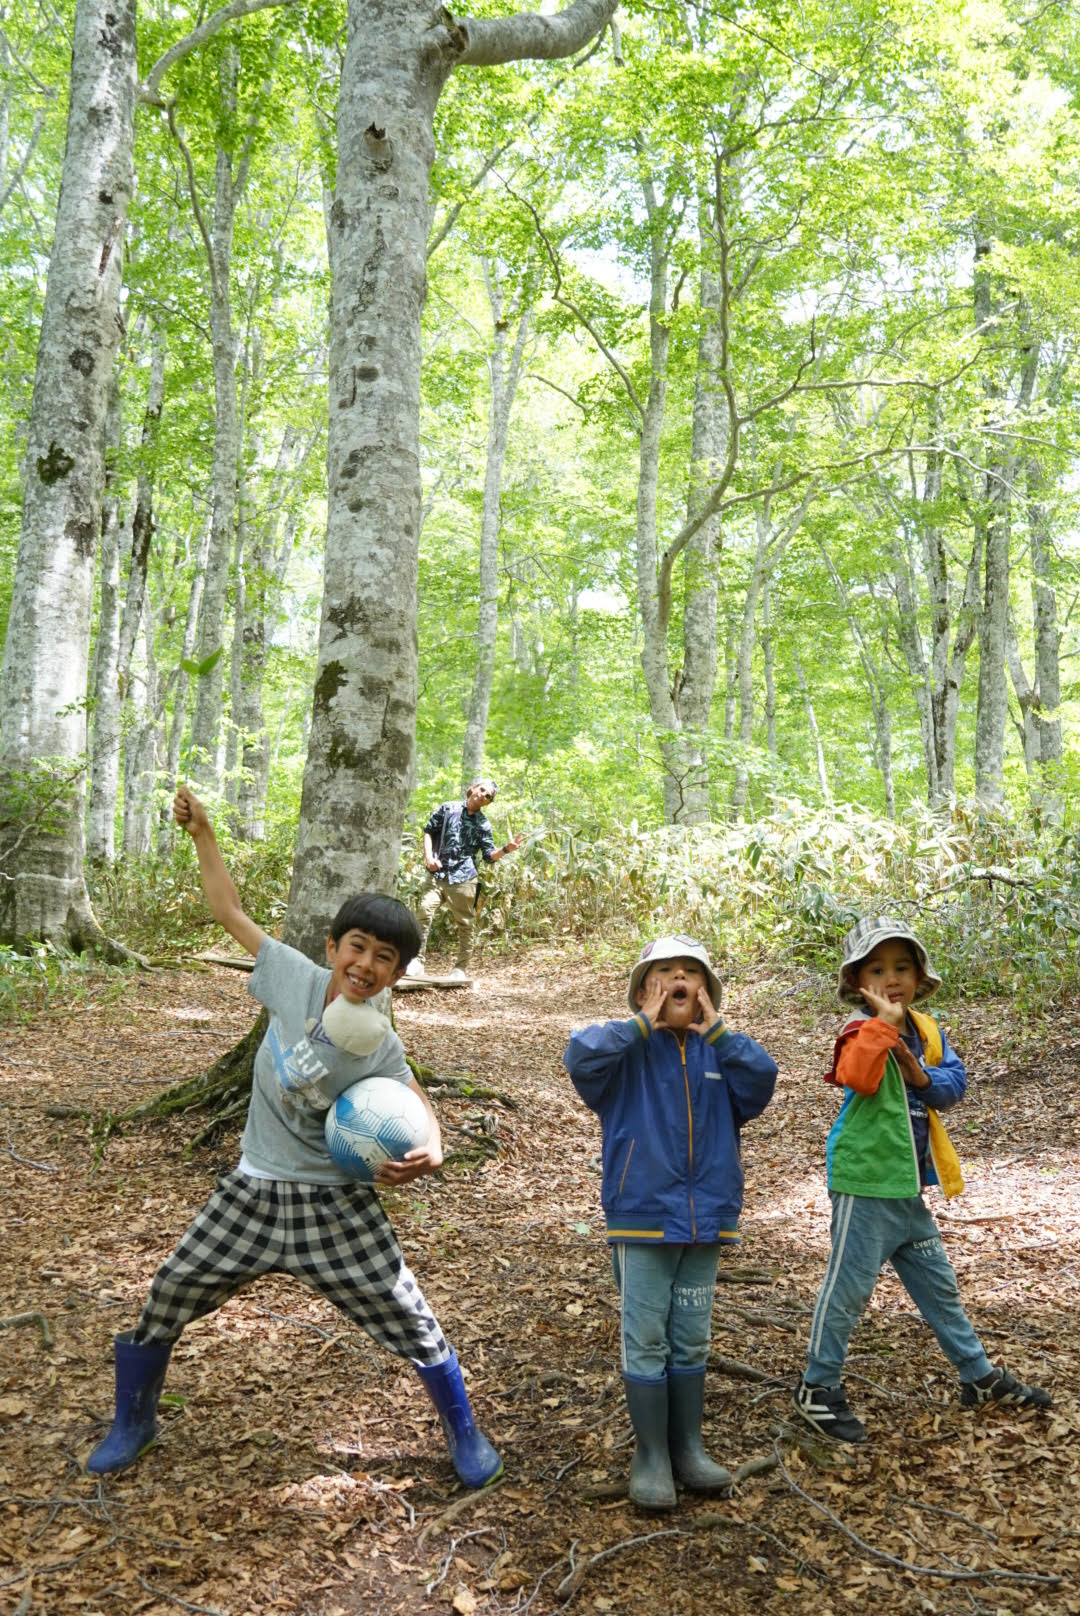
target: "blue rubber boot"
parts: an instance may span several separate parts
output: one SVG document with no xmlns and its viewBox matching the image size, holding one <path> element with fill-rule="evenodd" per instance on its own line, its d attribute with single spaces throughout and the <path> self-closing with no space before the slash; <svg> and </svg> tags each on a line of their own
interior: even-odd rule
<svg viewBox="0 0 1080 1616">
<path fill-rule="evenodd" d="M 475 1423 L 456 1353 L 452 1353 L 448 1360 L 436 1366 L 415 1365 L 440 1419 L 454 1469 L 466 1487 L 480 1488 L 495 1480 L 502 1472 L 503 1466 L 499 1455 Z"/>
<path fill-rule="evenodd" d="M 114 1347 L 116 1391 L 116 1410 L 112 1427 L 106 1437 L 92 1452 L 85 1466 L 90 1474 L 104 1474 L 126 1470 L 155 1441 L 157 1434 L 156 1414 L 173 1345 L 156 1343 L 136 1344 L 132 1339 L 133 1331 L 115 1336 Z"/>
</svg>

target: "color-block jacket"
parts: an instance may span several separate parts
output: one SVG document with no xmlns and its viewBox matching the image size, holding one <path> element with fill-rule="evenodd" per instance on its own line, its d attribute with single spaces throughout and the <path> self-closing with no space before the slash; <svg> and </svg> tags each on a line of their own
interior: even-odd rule
<svg viewBox="0 0 1080 1616">
<path fill-rule="evenodd" d="M 608 1242 L 629 1241 L 642 1244 L 735 1242 L 743 1194 L 740 1127 L 763 1110 L 774 1093 L 777 1065 L 759 1044 L 747 1035 L 728 1032 L 721 1021 L 706 1034 L 688 1031 L 682 1039 L 668 1029 L 655 1029 L 641 1013 L 629 1019 L 597 1024 L 573 1034 L 563 1059 L 578 1094 L 602 1120 L 602 1203 L 606 1215 Z"/>
<path fill-rule="evenodd" d="M 828 1186 L 831 1192 L 881 1198 L 912 1198 L 921 1192 L 919 1169 L 903 1074 L 894 1051 L 901 1032 L 865 1010 L 855 1010 L 845 1023 L 835 1044 L 832 1067 L 825 1080 L 845 1088 L 844 1102 L 829 1135 L 827 1145 Z M 939 1183 L 947 1197 L 964 1189 L 959 1161 L 938 1114 L 961 1101 L 966 1090 L 965 1068 L 930 1015 L 908 1009 L 923 1046 L 923 1065 L 931 1085 L 918 1091 L 927 1107 L 929 1118 L 928 1183 Z"/>
</svg>

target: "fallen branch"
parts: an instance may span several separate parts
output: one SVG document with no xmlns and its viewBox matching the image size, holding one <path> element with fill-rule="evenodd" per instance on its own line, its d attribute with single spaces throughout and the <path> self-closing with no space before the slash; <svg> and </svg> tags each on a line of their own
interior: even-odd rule
<svg viewBox="0 0 1080 1616">
<path fill-rule="evenodd" d="M 746 1461 L 735 1470 L 733 1479 L 736 1485 L 755 1476 L 767 1473 L 777 1468 L 778 1459 L 775 1453 L 768 1455 L 761 1455 Z"/>
<path fill-rule="evenodd" d="M 720 1267 L 716 1274 L 717 1283 L 759 1285 L 772 1284 L 775 1276 L 767 1271 L 761 1270 L 728 1268 Z"/>
<path fill-rule="evenodd" d="M 156 1598 L 167 1600 L 188 1611 L 200 1613 L 200 1616 L 226 1616 L 224 1613 L 212 1607 L 206 1607 L 188 1602 L 182 1599 L 166 1590 L 154 1587 L 138 1574 L 135 1579 L 149 1593 Z"/>
<path fill-rule="evenodd" d="M 949 1581 L 1008 1581 L 1028 1585 L 1060 1587 L 1065 1579 L 1059 1574 L 1043 1575 L 1026 1572 L 1014 1572 L 995 1568 L 955 1570 L 917 1565 L 889 1554 L 868 1543 L 851 1530 L 832 1510 L 799 1487 L 785 1467 L 777 1447 L 776 1450 L 779 1470 L 790 1489 L 833 1524 L 864 1553 L 911 1574 L 934 1577 Z"/>
<path fill-rule="evenodd" d="M 935 1513 L 964 1524 L 981 1533 L 995 1543 L 1000 1542 L 997 1534 L 965 1515 L 942 1506 L 932 1504 L 920 1498 L 914 1499 L 895 1494 L 889 1494 L 889 1500 L 912 1509 Z"/>
<path fill-rule="evenodd" d="M 501 1487 L 505 1478 L 499 1477 L 485 1487 L 467 1492 L 453 1503 L 422 1530 L 417 1541 L 417 1550 L 421 1549 L 429 1537 L 442 1530 L 446 1524 L 464 1512 L 469 1505 L 493 1494 Z"/>
<path fill-rule="evenodd" d="M 0 1328 L 17 1327 L 36 1324 L 40 1329 L 42 1340 L 42 1345 L 49 1350 L 56 1343 L 50 1323 L 44 1314 L 39 1311 L 31 1311 L 10 1316 L 0 1319 Z"/>
<path fill-rule="evenodd" d="M 775 1314 L 735 1307 L 730 1307 L 729 1311 L 745 1322 L 753 1324 L 765 1324 L 793 1334 L 798 1333 L 799 1326 L 790 1320 L 784 1319 Z"/>
<path fill-rule="evenodd" d="M 254 958 L 250 956 L 234 956 L 210 952 L 202 952 L 194 957 L 197 961 L 239 970 L 249 973 L 253 971 L 255 962 Z"/>
<path fill-rule="evenodd" d="M 710 1367 L 727 1376 L 755 1383 L 767 1382 L 778 1385 L 784 1383 L 775 1377 L 756 1367 L 718 1353 L 711 1353 L 708 1362 Z"/>
<path fill-rule="evenodd" d="M 853 1455 L 825 1441 L 815 1439 L 809 1427 L 795 1426 L 786 1421 L 778 1421 L 769 1426 L 770 1434 L 778 1441 L 784 1442 L 796 1448 L 819 1469 L 828 1472 L 846 1469 L 853 1463 Z"/>
<path fill-rule="evenodd" d="M 14 1162 L 44 1172 L 60 1172 L 59 1166 L 39 1162 L 19 1156 L 11 1147 L 0 1147 Z"/>
<path fill-rule="evenodd" d="M 598 1552 L 577 1566 L 573 1566 L 573 1547 L 570 1552 L 571 1570 L 558 1585 L 556 1589 L 557 1596 L 568 1600 L 577 1592 L 589 1570 L 599 1563 L 628 1548 L 673 1535 L 687 1536 L 686 1530 L 679 1528 L 669 1528 L 629 1538 Z"/>
</svg>

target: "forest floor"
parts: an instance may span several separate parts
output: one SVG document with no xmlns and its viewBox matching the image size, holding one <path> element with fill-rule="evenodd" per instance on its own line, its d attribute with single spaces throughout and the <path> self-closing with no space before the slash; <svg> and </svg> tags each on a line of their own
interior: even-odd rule
<svg viewBox="0 0 1080 1616">
<path fill-rule="evenodd" d="M 1080 1133 L 1075 1010 L 1050 1022 L 1042 1046 L 1016 1047 L 1007 1004 L 961 1006 L 949 1018 L 950 1034 L 968 1060 L 971 1087 L 951 1127 L 969 1183 L 960 1201 L 934 1201 L 967 1304 L 993 1359 L 1054 1390 L 1051 1413 L 962 1412 L 954 1376 L 891 1273 L 883 1278 L 854 1340 L 847 1385 L 871 1439 L 852 1453 L 797 1443 L 787 1417 L 829 1239 L 823 1151 L 836 1100 L 822 1082 L 836 1022 L 825 983 L 765 974 L 729 986 L 727 1016 L 773 1051 L 782 1069 L 774 1103 L 744 1134 L 747 1187 L 742 1246 L 721 1271 L 705 1417 L 709 1450 L 731 1469 L 761 1460 L 726 1500 L 684 1496 L 669 1515 L 643 1516 L 624 1497 L 631 1442 L 618 1373 L 615 1297 L 601 1232 L 597 1127 L 568 1084 L 559 1059 L 573 1026 L 625 1012 L 624 977 L 571 948 L 483 961 L 473 990 L 398 994 L 396 1020 L 410 1054 L 441 1073 L 470 1072 L 506 1099 L 439 1101 L 449 1147 L 496 1129 L 495 1158 L 385 1195 L 409 1262 L 461 1357 L 479 1418 L 505 1458 L 505 1479 L 479 1495 L 458 1487 L 429 1404 L 410 1368 L 380 1353 L 323 1301 L 286 1278 L 267 1278 L 185 1333 L 173 1356 L 161 1440 L 129 1473 L 99 1483 L 79 1468 L 112 1413 L 111 1334 L 134 1323 L 151 1275 L 237 1152 L 237 1134 L 185 1161 L 181 1123 L 114 1137 L 96 1168 L 85 1119 L 47 1116 L 49 1106 L 126 1108 L 207 1065 L 251 1026 L 246 976 L 226 969 L 135 974 L 0 1031 L 0 1207 L 4 1230 L 0 1328 L 0 1609 L 23 1616 L 173 1616 L 185 1610 L 231 1616 L 418 1616 L 422 1613 L 694 1616 L 786 1612 L 999 1616 L 1014 1612 L 1080 1612 Z"/>
</svg>

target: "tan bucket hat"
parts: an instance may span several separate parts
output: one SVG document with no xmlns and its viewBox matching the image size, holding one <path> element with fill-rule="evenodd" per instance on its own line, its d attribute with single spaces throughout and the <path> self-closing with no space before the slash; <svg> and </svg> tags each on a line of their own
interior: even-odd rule
<svg viewBox="0 0 1080 1616">
<path fill-rule="evenodd" d="M 636 994 L 650 966 L 661 960 L 683 958 L 694 959 L 704 969 L 710 999 L 715 1009 L 721 1009 L 722 987 L 703 944 L 683 934 L 673 934 L 660 937 L 645 945 L 631 973 L 627 996 L 631 1011 L 637 1012 Z"/>
<path fill-rule="evenodd" d="M 941 986 L 942 979 L 931 964 L 926 947 L 906 923 L 884 916 L 864 917 L 844 938 L 844 950 L 838 976 L 838 995 L 845 1003 L 862 1006 L 864 1002 L 860 993 L 851 985 L 847 975 L 851 967 L 865 959 L 878 945 L 887 940 L 900 940 L 910 943 L 916 955 L 922 974 L 915 996 L 916 1002 L 928 998 Z"/>
</svg>

